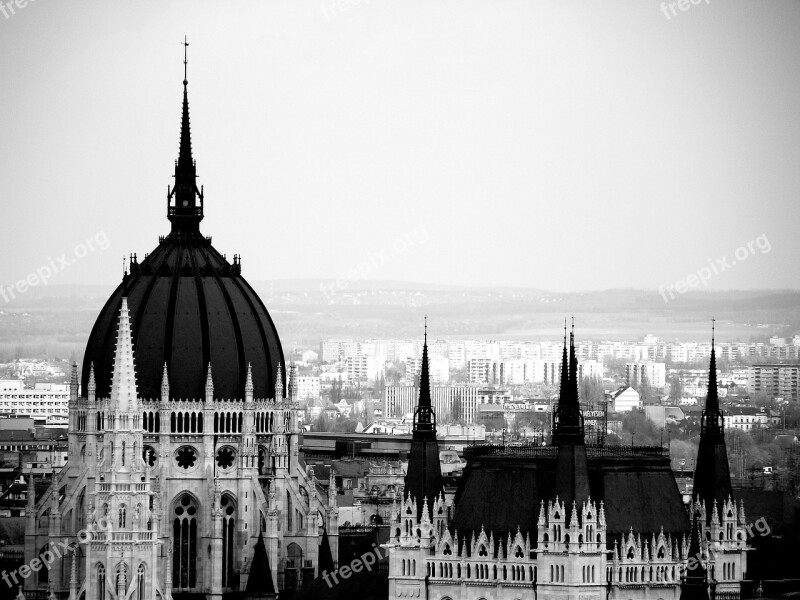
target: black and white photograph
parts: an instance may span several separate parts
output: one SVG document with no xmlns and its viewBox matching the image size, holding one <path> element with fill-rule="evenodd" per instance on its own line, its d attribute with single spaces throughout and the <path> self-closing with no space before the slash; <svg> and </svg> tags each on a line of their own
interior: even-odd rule
<svg viewBox="0 0 800 600">
<path fill-rule="evenodd" d="M 800 594 L 800 7 L 796 0 L 0 0 L 0 596 L 0 600 L 798 600 Z"/>
</svg>

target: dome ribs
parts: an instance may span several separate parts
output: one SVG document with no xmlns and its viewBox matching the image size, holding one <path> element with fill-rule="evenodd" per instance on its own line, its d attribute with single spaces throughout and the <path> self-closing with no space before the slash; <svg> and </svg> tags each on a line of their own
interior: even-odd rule
<svg viewBox="0 0 800 600">
<path fill-rule="evenodd" d="M 172 276 L 168 298 L 168 306 L 166 312 L 166 325 L 164 331 L 164 337 L 163 352 L 160 364 L 167 363 L 172 370 L 173 376 L 175 378 L 175 366 L 172 361 L 175 318 L 175 311 L 177 303 L 177 290 L 179 282 L 179 271 L 176 264 L 172 271 Z M 169 267 L 168 262 L 171 255 L 175 253 L 174 248 L 173 251 L 169 252 L 162 263 L 162 268 L 165 264 Z M 176 247 L 179 255 L 183 246 L 177 245 Z M 175 386 L 170 389 L 176 389 Z"/>
<path fill-rule="evenodd" d="M 255 295 L 249 285 L 240 278 L 235 276 L 232 280 L 244 297 L 253 316 L 262 311 L 274 329 L 274 325 L 268 313 L 261 302 L 258 302 L 258 307 L 250 295 Z M 270 385 L 274 380 L 274 370 L 278 365 L 266 364 L 265 367 L 266 371 L 264 385 L 264 390 L 260 397 L 267 398 L 270 394 Z M 255 318 L 262 344 L 265 349 L 268 356 L 271 356 L 269 344 L 262 319 Z M 284 364 L 282 349 L 278 349 L 280 357 L 280 364 Z M 262 387 L 256 383 L 256 389 Z M 254 368 L 260 370 L 257 364 Z"/>
<path fill-rule="evenodd" d="M 211 360 L 210 355 L 210 349 L 209 328 L 208 319 L 203 317 L 203 315 L 208 315 L 207 305 L 200 270 L 195 253 L 190 253 L 190 260 L 192 264 L 195 284 L 197 291 L 200 314 L 201 316 L 200 320 L 202 345 L 202 353 L 203 365 L 209 365 Z M 208 264 L 208 256 L 204 255 L 205 262 Z"/>
<path fill-rule="evenodd" d="M 136 308 L 136 312 L 132 324 L 132 334 L 135 346 L 139 338 L 139 330 L 144 319 L 144 315 L 147 303 L 152 294 L 153 288 L 158 280 L 158 275 L 151 276 L 145 287 L 142 297 Z M 145 264 L 153 262 L 157 259 L 161 249 L 160 245 L 144 262 Z M 159 266 L 166 261 L 167 256 L 164 256 Z M 158 267 L 152 270 L 153 274 L 158 272 Z M 140 269 L 140 273 L 145 272 Z M 140 384 L 140 390 L 143 388 Z"/>
<path fill-rule="evenodd" d="M 246 375 L 246 360 L 245 356 L 242 332 L 238 317 L 236 313 L 234 304 L 230 296 L 229 291 L 225 285 L 222 277 L 218 271 L 214 277 L 226 304 L 233 328 L 236 342 L 237 356 L 237 377 L 235 387 L 236 392 L 234 398 L 240 397 L 244 397 L 244 386 Z M 227 375 L 228 368 L 226 365 L 225 370 Z"/>
</svg>

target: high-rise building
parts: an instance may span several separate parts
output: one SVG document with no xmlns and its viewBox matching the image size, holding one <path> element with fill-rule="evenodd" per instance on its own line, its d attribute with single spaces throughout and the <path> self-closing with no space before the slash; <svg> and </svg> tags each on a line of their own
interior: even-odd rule
<svg viewBox="0 0 800 600">
<path fill-rule="evenodd" d="M 800 386 L 800 365 L 780 364 L 759 364 L 750 366 L 748 376 L 748 392 L 752 394 L 764 392 L 770 399 L 781 398 L 797 402 L 799 398 Z"/>
<path fill-rule="evenodd" d="M 626 364 L 626 380 L 628 385 L 636 387 L 640 386 L 645 380 L 652 388 L 664 388 L 666 383 L 665 377 L 666 371 L 665 363 L 648 361 L 643 362 L 634 362 Z"/>
</svg>

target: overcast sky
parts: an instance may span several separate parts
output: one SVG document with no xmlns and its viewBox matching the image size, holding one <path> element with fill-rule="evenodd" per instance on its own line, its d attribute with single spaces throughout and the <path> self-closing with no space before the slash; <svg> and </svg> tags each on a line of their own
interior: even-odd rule
<svg viewBox="0 0 800 600">
<path fill-rule="evenodd" d="M 51 263 L 58 267 L 48 282 L 117 285 L 123 254 L 150 252 L 169 229 L 164 200 L 178 150 L 184 33 L 189 36 L 189 91 L 194 154 L 206 196 L 206 218 L 201 227 L 222 253 L 243 255 L 243 274 L 248 280 L 345 277 L 357 265 L 369 264 L 358 277 L 452 284 L 537 287 L 565 291 L 673 285 L 711 264 L 720 265 L 708 281 L 708 289 L 800 287 L 800 209 L 800 1 L 704 1 L 667 18 L 658 1 L 595 2 L 352 0 L 133 2 L 86 0 L 30 0 L 13 14 L 0 15 L 0 175 L 0 285 L 6 287 Z M 90 238 L 96 250 L 75 249 Z"/>
</svg>

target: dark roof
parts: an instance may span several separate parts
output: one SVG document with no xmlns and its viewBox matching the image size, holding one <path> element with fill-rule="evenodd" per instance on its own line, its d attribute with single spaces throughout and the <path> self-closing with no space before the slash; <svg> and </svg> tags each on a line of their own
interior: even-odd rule
<svg viewBox="0 0 800 600">
<path fill-rule="evenodd" d="M 255 546 L 249 574 L 245 591 L 249 594 L 275 594 L 275 589 L 267 552 L 265 546 L 262 533 L 259 533 L 259 537 Z"/>
<path fill-rule="evenodd" d="M 725 501 L 732 496 L 732 489 L 727 452 L 724 436 L 724 426 L 722 414 L 720 410 L 717 389 L 715 352 L 712 338 L 712 350 L 710 359 L 708 393 L 701 419 L 701 431 L 693 487 L 693 496 L 705 502 L 707 510 L 706 517 L 710 523 L 713 513 L 712 507 L 715 501 L 720 509 Z"/>
<path fill-rule="evenodd" d="M 429 374 L 427 340 L 427 326 L 426 324 L 425 338 L 420 376 L 420 388 L 418 405 L 414 414 L 412 439 L 408 465 L 404 486 L 406 496 L 416 500 L 418 516 L 421 516 L 425 499 L 428 500 L 429 510 L 433 510 L 433 501 L 442 494 L 444 490 L 436 431 L 436 418 L 432 405 L 429 380 Z"/>
<path fill-rule="evenodd" d="M 255 398 L 272 398 L 278 365 L 284 363 L 282 349 L 274 323 L 259 297 L 241 275 L 241 262 L 235 255 L 233 265 L 198 231 L 204 205 L 194 205 L 198 196 L 188 128 L 188 103 L 185 91 L 180 157 L 176 164 L 175 206 L 169 208 L 172 230 L 141 263 L 132 257 L 130 270 L 105 304 L 92 329 L 85 352 L 82 373 L 82 395 L 87 395 L 90 365 L 94 364 L 97 398 L 109 397 L 116 340 L 117 321 L 122 298 L 127 297 L 131 317 L 139 397 L 159 399 L 164 362 L 168 366 L 171 398 L 203 400 L 208 363 L 213 365 L 214 398 L 243 398 L 248 363 L 252 365 Z"/>
<path fill-rule="evenodd" d="M 337 576 L 338 584 L 329 577 L 330 585 L 320 576 L 294 593 L 282 590 L 280 598 L 290 600 L 384 600 L 389 597 L 388 566 L 388 558 L 385 550 L 381 549 L 379 562 L 370 571 L 362 570 L 357 573 L 351 571 L 351 575 L 346 579 Z M 352 551 L 355 559 L 367 554 L 376 552 L 376 547 L 389 541 L 389 528 L 381 528 L 372 531 L 362 537 Z M 340 561 L 339 569 L 345 565 Z M 348 558 L 342 559 L 341 553 L 340 560 L 351 560 Z"/>
<path fill-rule="evenodd" d="M 25 542 L 25 533 L 26 517 L 3 517 L 0 521 L 0 543 L 7 546 L 14 545 L 24 546 Z"/>
<path fill-rule="evenodd" d="M 335 568 L 335 564 L 333 558 L 329 540 L 326 529 L 323 529 L 323 534 L 321 542 L 319 546 L 319 550 L 318 571 L 320 574 L 324 572 L 332 573 Z"/>
<path fill-rule="evenodd" d="M 535 531 L 541 503 L 555 500 L 556 470 L 558 448 L 554 446 L 509 448 L 497 446 L 477 446 L 465 449 L 468 462 L 456 494 L 453 526 L 461 532 L 479 531 L 482 526 L 496 535 L 516 531 L 517 527 L 525 531 Z M 586 446 L 590 491 L 595 502 L 604 501 L 609 536 L 628 532 L 631 526 L 639 533 L 671 532 L 681 534 L 690 532 L 690 525 L 675 478 L 670 468 L 669 456 L 656 447 Z"/>
</svg>

